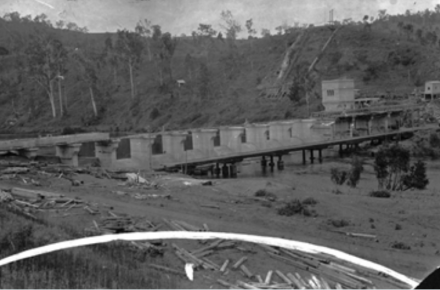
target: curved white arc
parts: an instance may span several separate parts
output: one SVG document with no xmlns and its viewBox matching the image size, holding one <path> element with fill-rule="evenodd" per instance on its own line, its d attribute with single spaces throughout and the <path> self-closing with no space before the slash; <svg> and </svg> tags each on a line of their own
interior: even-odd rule
<svg viewBox="0 0 440 290">
<path fill-rule="evenodd" d="M 0 266 L 24 259 L 56 251 L 64 249 L 72 248 L 121 240 L 127 241 L 146 240 L 177 239 L 190 239 L 201 240 L 214 239 L 237 240 L 246 242 L 263 244 L 285 248 L 304 252 L 317 254 L 322 253 L 331 255 L 342 260 L 384 273 L 407 284 L 413 288 L 419 284 L 419 281 L 381 265 L 337 250 L 304 242 L 295 241 L 278 238 L 243 234 L 208 232 L 170 231 L 165 232 L 140 232 L 97 236 L 84 238 L 56 243 L 25 251 L 0 260 Z"/>
</svg>

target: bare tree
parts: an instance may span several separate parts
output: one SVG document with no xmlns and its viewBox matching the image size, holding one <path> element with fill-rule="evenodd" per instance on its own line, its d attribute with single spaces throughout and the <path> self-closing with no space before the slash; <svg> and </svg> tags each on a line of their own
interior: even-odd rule
<svg viewBox="0 0 440 290">
<path fill-rule="evenodd" d="M 47 93 L 49 98 L 52 110 L 52 116 L 56 118 L 56 109 L 53 90 L 53 81 L 64 72 L 64 66 L 67 59 L 67 53 L 60 41 L 51 37 L 42 37 L 37 39 L 36 39 L 29 44 L 26 50 L 27 60 L 27 66 L 29 74 Z M 61 117 L 63 114 L 63 109 L 62 94 L 59 95 L 60 103 Z"/>
<path fill-rule="evenodd" d="M 235 40 L 237 38 L 237 34 L 240 33 L 242 29 L 241 25 L 237 22 L 233 16 L 232 12 L 230 10 L 226 10 L 221 12 L 221 18 L 223 23 L 221 25 L 222 28 L 225 29 L 227 38 Z"/>
<path fill-rule="evenodd" d="M 131 92 L 131 96 L 133 100 L 136 94 L 135 90 L 134 77 L 134 71 L 138 66 L 140 62 L 143 49 L 143 43 L 139 35 L 139 34 L 125 30 L 118 30 L 117 33 L 118 37 L 115 48 L 118 53 L 119 58 L 123 61 L 128 65 L 130 78 Z"/>
<path fill-rule="evenodd" d="M 135 28 L 135 32 L 142 36 L 146 44 L 147 51 L 148 53 L 148 57 L 149 61 L 152 61 L 151 44 L 152 28 L 152 24 L 150 20 L 144 19 L 143 21 L 139 21 L 136 26 Z"/>
</svg>

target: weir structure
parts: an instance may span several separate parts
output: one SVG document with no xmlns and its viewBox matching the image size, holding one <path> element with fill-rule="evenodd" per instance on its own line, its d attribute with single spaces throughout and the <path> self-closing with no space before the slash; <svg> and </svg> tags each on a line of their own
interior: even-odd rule
<svg viewBox="0 0 440 290">
<path fill-rule="evenodd" d="M 131 152 L 121 159 L 116 155 L 121 138 L 110 138 L 109 133 L 94 133 L 0 141 L 0 152 L 14 151 L 29 158 L 34 158 L 42 147 L 56 147 L 55 151 L 62 163 L 78 167 L 78 153 L 86 143 L 94 145 L 94 157 L 98 159 L 102 167 L 115 168 L 158 170 L 179 170 L 187 174 L 204 168 L 214 176 L 233 177 L 237 176 L 237 168 L 244 159 L 261 157 L 261 166 L 272 170 L 276 167 L 281 171 L 284 167 L 283 157 L 295 151 L 302 151 L 302 163 L 306 164 L 308 159 L 313 164 L 317 158 L 322 163 L 324 152 L 336 151 L 342 156 L 348 149 L 366 141 L 377 142 L 392 138 L 399 140 L 402 135 L 425 129 L 438 128 L 438 125 L 428 126 L 416 126 L 415 119 L 419 118 L 421 106 L 391 106 L 341 112 L 321 112 L 313 114 L 312 118 L 277 121 L 261 124 L 245 124 L 241 126 L 227 126 L 216 128 L 202 128 L 180 131 L 140 134 L 120 137 L 129 143 L 128 147 Z"/>
</svg>

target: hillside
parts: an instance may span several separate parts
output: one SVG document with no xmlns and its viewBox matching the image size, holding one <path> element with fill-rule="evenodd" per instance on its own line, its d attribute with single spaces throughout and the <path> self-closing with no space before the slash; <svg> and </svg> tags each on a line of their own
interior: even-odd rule
<svg viewBox="0 0 440 290">
<path fill-rule="evenodd" d="M 0 44 L 5 50 L 1 57 L 0 130 L 7 132 L 24 132 L 60 131 L 63 127 L 80 127 L 86 130 L 135 131 L 171 129 L 233 124 L 273 120 L 296 117 L 307 117 L 304 92 L 291 100 L 287 97 L 275 100 L 266 97 L 266 88 L 272 84 L 288 47 L 295 41 L 302 28 L 292 28 L 281 34 L 243 40 L 236 40 L 198 35 L 175 38 L 159 29 L 147 38 L 132 34 L 92 34 L 64 29 L 56 29 L 43 21 L 37 21 L 7 18 L 1 20 L 2 37 Z M 313 85 L 310 89 L 311 101 L 311 111 L 321 110 L 320 95 L 320 80 L 341 77 L 354 78 L 361 95 L 407 95 L 427 80 L 440 78 L 438 64 L 440 60 L 436 32 L 438 28 L 425 21 L 421 25 L 416 15 L 398 15 L 370 22 L 357 22 L 347 21 L 331 43 L 313 73 Z M 55 62 L 52 70 L 54 106 L 57 116 L 53 118 L 48 93 L 49 87 L 39 84 L 33 53 L 37 54 L 35 47 L 40 43 L 42 48 L 50 44 L 47 39 L 59 40 L 63 48 L 63 65 Z M 294 73 L 287 78 L 287 82 L 302 73 L 304 68 L 308 67 L 336 27 L 341 24 L 337 23 L 331 26 L 307 28 L 309 37 L 302 48 Z M 138 49 L 138 53 L 132 64 L 134 93 L 132 97 L 127 51 L 118 50 L 118 43 L 123 37 L 132 38 Z M 60 116 L 61 111 L 58 82 L 54 70 L 62 70 L 63 80 L 61 86 L 64 115 Z M 91 90 L 96 104 L 96 116 L 91 101 Z M 179 87 L 177 80 L 184 80 L 185 84 Z M 40 72 L 48 68 L 40 65 Z"/>
</svg>

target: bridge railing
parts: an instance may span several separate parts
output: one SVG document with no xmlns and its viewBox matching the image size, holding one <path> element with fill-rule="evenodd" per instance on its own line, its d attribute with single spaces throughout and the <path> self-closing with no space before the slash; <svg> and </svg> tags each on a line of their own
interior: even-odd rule
<svg viewBox="0 0 440 290">
<path fill-rule="evenodd" d="M 372 113 L 376 112 L 379 113 L 383 113 L 395 111 L 410 110 L 420 109 L 424 105 L 406 104 L 401 104 L 401 105 L 379 106 L 376 105 L 360 109 L 349 110 L 332 112 L 324 112 L 326 111 L 312 113 L 312 117 L 335 117 L 348 115 L 353 114 Z"/>
</svg>

